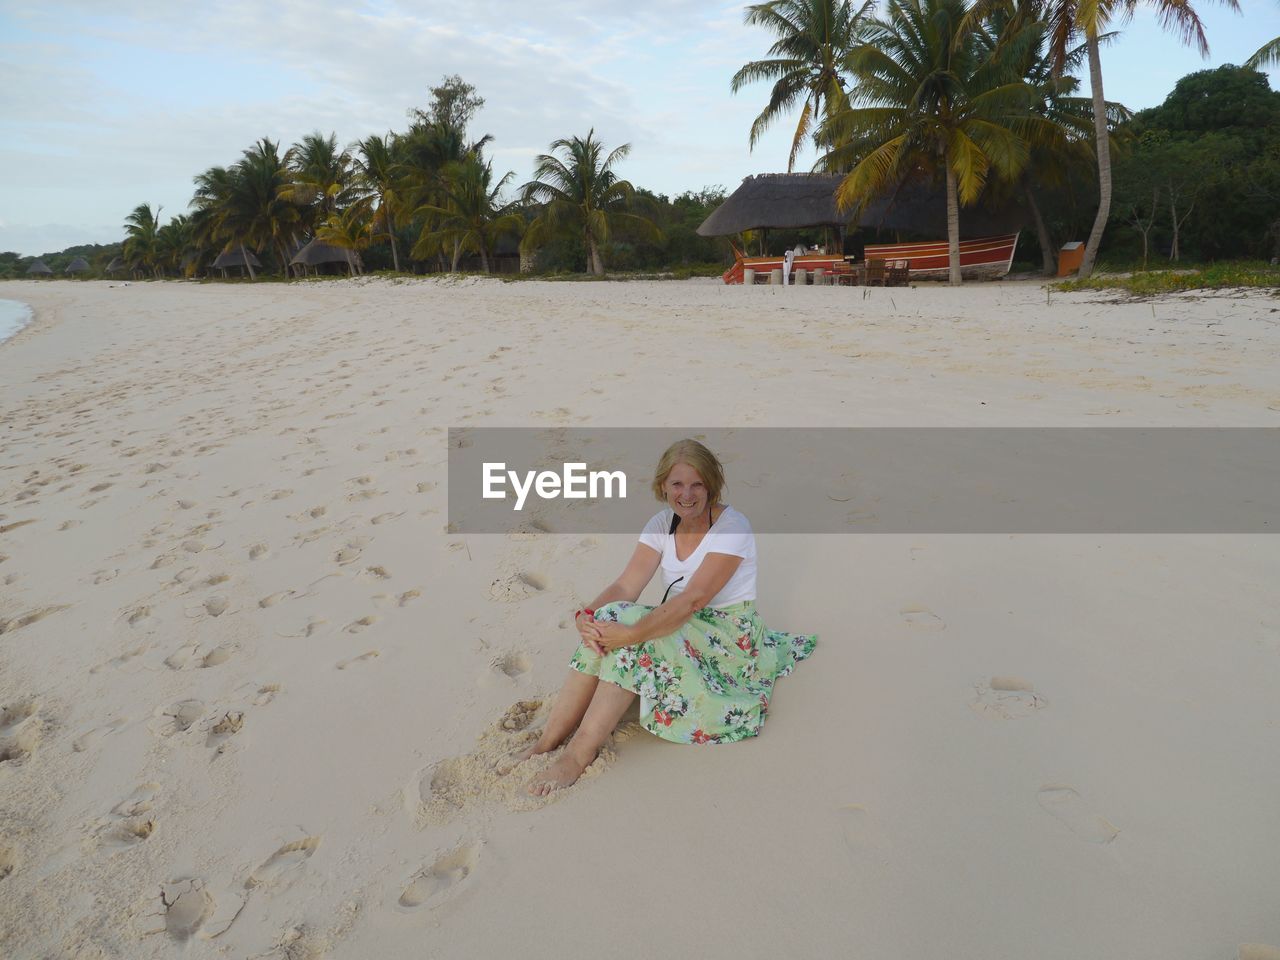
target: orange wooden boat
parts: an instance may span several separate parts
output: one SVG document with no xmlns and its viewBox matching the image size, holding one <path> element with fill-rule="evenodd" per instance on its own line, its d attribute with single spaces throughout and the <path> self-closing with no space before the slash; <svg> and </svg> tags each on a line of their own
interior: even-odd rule
<svg viewBox="0 0 1280 960">
<path fill-rule="evenodd" d="M 864 254 L 867 259 L 908 260 L 911 279 L 948 279 L 950 266 L 948 241 L 866 245 Z M 1005 276 L 1010 271 L 1019 235 L 1015 234 L 960 241 L 961 274 L 963 279 L 996 278 Z"/>
</svg>

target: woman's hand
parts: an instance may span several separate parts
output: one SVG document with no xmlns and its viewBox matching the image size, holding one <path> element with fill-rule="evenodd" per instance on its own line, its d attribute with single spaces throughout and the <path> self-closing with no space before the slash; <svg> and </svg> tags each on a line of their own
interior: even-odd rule
<svg viewBox="0 0 1280 960">
<path fill-rule="evenodd" d="M 582 612 L 576 617 L 575 625 L 579 633 L 583 645 L 598 655 L 603 655 L 604 651 L 599 642 L 600 633 L 597 629 L 598 624 L 594 620 L 592 616 Z"/>
<path fill-rule="evenodd" d="M 636 637 L 636 627 L 610 621 L 593 622 L 591 626 L 597 636 L 597 642 L 604 652 L 611 652 L 640 642 Z"/>
</svg>

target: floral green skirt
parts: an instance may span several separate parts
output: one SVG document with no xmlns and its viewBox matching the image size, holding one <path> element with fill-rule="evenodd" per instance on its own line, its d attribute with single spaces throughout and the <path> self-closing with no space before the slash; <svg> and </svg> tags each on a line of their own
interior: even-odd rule
<svg viewBox="0 0 1280 960">
<path fill-rule="evenodd" d="M 640 695 L 640 721 L 645 728 L 661 738 L 680 743 L 727 743 L 759 735 L 763 725 L 774 683 L 812 653 L 818 637 L 767 630 L 751 600 L 723 607 L 703 607 L 676 633 L 600 655 L 580 644 L 569 663 L 572 668 L 615 684 Z M 653 606 L 615 601 L 596 610 L 594 619 L 632 624 L 653 610 Z"/>
</svg>

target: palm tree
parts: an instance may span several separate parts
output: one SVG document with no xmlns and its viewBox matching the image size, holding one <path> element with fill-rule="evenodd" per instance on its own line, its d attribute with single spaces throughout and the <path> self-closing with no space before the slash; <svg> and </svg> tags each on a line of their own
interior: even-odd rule
<svg viewBox="0 0 1280 960">
<path fill-rule="evenodd" d="M 159 262 L 166 268 L 170 268 L 179 273 L 183 270 L 183 261 L 187 254 L 193 252 L 193 225 L 190 217 L 183 215 L 177 215 L 157 231 L 157 253 Z"/>
<path fill-rule="evenodd" d="M 1091 171 L 1095 163 L 1092 150 L 1093 118 L 1091 98 L 1075 95 L 1080 83 L 1074 75 L 1087 55 L 1083 43 L 1066 52 L 1065 69 L 1056 71 L 1047 50 L 1049 24 L 1041 20 L 1043 4 L 1037 0 L 1000 0 L 971 7 L 967 28 L 987 17 L 985 35 L 999 42 L 1025 35 L 1019 28 L 1039 22 L 1035 44 L 1024 44 L 1020 70 L 1031 91 L 1031 112 L 1043 121 L 1028 129 L 1029 158 L 1019 182 L 1010 186 L 1021 195 L 1032 215 L 1040 246 L 1044 273 L 1056 274 L 1056 246 L 1042 215 L 1036 194 L 1039 189 L 1063 187 L 1075 173 Z M 1119 103 L 1107 102 L 1108 123 L 1112 126 L 1131 120 L 1132 113 Z M 1099 38 L 1105 43 L 1115 38 L 1114 32 Z"/>
<path fill-rule="evenodd" d="M 586 138 L 557 139 L 550 146 L 552 153 L 535 157 L 534 179 L 524 185 L 521 192 L 525 201 L 542 204 L 542 209 L 529 226 L 521 246 L 523 252 L 530 252 L 555 233 L 571 231 L 582 237 L 587 253 L 588 271 L 598 276 L 605 272 L 600 249 L 618 227 L 630 227 L 645 236 L 660 241 L 662 235 L 653 222 L 629 211 L 635 199 L 634 186 L 628 181 L 618 179 L 612 165 L 629 155 L 630 144 L 623 144 L 602 158 L 604 146 L 594 136 L 593 127 Z M 564 151 L 563 160 L 555 154 Z"/>
<path fill-rule="evenodd" d="M 1045 0 L 1046 17 L 1052 30 L 1050 48 L 1056 70 L 1061 73 L 1073 37 L 1080 33 L 1084 35 L 1090 77 L 1099 186 L 1099 204 L 1093 227 L 1087 241 L 1079 276 L 1086 277 L 1091 274 L 1109 215 L 1112 195 L 1112 177 L 1107 105 L 1105 100 L 1100 57 L 1101 36 L 1109 24 L 1128 19 L 1139 5 L 1139 0 Z M 1201 21 L 1188 0 L 1148 0 L 1163 25 L 1176 31 L 1183 42 L 1195 44 L 1202 56 L 1208 56 L 1209 49 Z M 1238 11 L 1238 0 L 1221 0 L 1230 9 Z"/>
<path fill-rule="evenodd" d="M 356 155 L 352 159 L 359 184 L 377 204 L 373 222 L 375 229 L 389 237 L 393 256 L 393 264 L 396 272 L 401 271 L 395 232 L 395 218 L 400 199 L 400 185 L 402 178 L 395 155 L 395 139 L 393 134 L 389 133 L 385 136 L 372 135 L 358 142 Z"/>
<path fill-rule="evenodd" d="M 773 0 L 747 7 L 745 24 L 767 27 L 778 39 L 770 49 L 771 59 L 749 62 L 739 69 L 731 81 L 731 92 L 736 93 L 745 85 L 762 80 L 775 80 L 768 104 L 753 123 L 748 144 L 753 148 L 769 125 L 781 114 L 793 108 L 797 101 L 803 102 L 788 161 L 788 173 L 792 170 L 806 134 L 821 115 L 824 104 L 829 107 L 843 100 L 844 82 L 839 70 L 842 60 L 859 41 L 866 15 L 876 0 L 865 0 L 856 10 L 850 0 Z"/>
<path fill-rule="evenodd" d="M 489 254 L 500 236 L 518 232 L 524 224 L 523 216 L 516 212 L 517 202 L 502 203 L 498 197 L 515 174 L 509 171 L 496 185 L 492 183 L 492 165 L 473 153 L 460 162 L 446 168 L 443 192 L 445 200 L 441 206 L 428 205 L 414 212 L 430 214 L 429 228 L 425 226 L 413 255 L 423 257 L 430 256 L 441 242 L 451 243 L 453 248 L 452 270 L 456 272 L 461 254 L 465 251 L 474 251 L 480 255 L 482 268 L 486 274 L 490 272 Z"/>
<path fill-rule="evenodd" d="M 281 188 L 282 198 L 308 210 L 310 223 L 321 223 L 351 201 L 351 157 L 347 152 L 338 150 L 336 133 L 326 137 L 317 130 L 289 148 L 284 157 L 290 180 Z"/>
<path fill-rule="evenodd" d="M 329 216 L 324 223 L 320 224 L 315 233 L 316 238 L 322 242 L 356 252 L 365 249 L 370 242 L 373 226 L 370 214 L 371 200 L 361 200 Z M 349 274 L 353 276 L 358 272 L 354 259 L 348 261 Z"/>
<path fill-rule="evenodd" d="M 1031 90 L 1019 75 L 1020 57 L 1038 35 L 1035 24 L 1018 24 L 1016 32 L 995 43 L 982 26 L 966 22 L 965 0 L 889 0 L 884 18 L 871 21 L 867 41 L 852 51 L 847 61 L 855 79 L 847 106 L 833 112 L 820 134 L 832 148 L 823 161 L 828 169 L 851 169 L 836 191 L 841 210 L 855 209 L 909 179 L 941 175 L 945 182 L 951 284 L 961 283 L 959 252 L 959 206 L 975 203 L 993 173 L 1011 181 L 1025 164 L 1028 153 L 1027 137 L 1038 122 L 1030 110 Z"/>
<path fill-rule="evenodd" d="M 151 270 L 157 277 L 161 276 L 159 238 L 160 227 L 158 217 L 162 207 L 157 207 L 153 213 L 149 202 L 138 205 L 126 218 L 125 223 L 126 238 L 122 246 L 122 255 L 133 270 Z"/>
<path fill-rule="evenodd" d="M 295 240 L 302 210 L 287 198 L 287 189 L 291 183 L 288 171 L 279 155 L 277 144 L 264 137 L 248 150 L 244 151 L 241 159 L 230 169 L 230 190 L 222 216 L 221 231 L 228 251 L 238 245 L 243 255 L 246 245 L 256 252 L 269 247 L 274 249 L 283 268 L 287 270 L 289 242 Z M 251 279 L 257 279 L 251 264 L 249 270 Z"/>
</svg>

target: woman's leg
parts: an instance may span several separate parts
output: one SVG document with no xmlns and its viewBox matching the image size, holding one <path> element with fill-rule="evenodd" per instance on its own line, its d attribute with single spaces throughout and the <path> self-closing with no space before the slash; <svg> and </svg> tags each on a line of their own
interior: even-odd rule
<svg viewBox="0 0 1280 960">
<path fill-rule="evenodd" d="M 544 771 L 530 780 L 527 789 L 532 796 L 544 796 L 556 789 L 566 787 L 575 782 L 590 763 L 594 761 L 599 751 L 637 695 L 608 681 L 598 684 L 576 733 L 559 759 Z"/>
<path fill-rule="evenodd" d="M 537 741 L 533 744 L 513 753 L 497 765 L 496 772 L 503 775 L 531 756 L 548 752 L 558 747 L 569 736 L 582 720 L 588 709 L 599 682 L 598 677 L 570 668 L 569 674 L 556 698 L 550 715 Z"/>
</svg>

